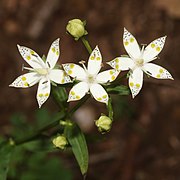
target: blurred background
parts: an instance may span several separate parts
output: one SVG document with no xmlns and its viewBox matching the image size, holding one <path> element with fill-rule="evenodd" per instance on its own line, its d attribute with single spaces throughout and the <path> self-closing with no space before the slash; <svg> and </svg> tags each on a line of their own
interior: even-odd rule
<svg viewBox="0 0 180 180">
<path fill-rule="evenodd" d="M 126 180 L 176 180 L 180 179 L 180 82 L 179 78 L 180 72 L 180 0 L 141 0 L 137 1 L 133 0 L 101 0 L 97 1 L 87 0 L 38 0 L 0 0 L 0 90 L 1 94 L 0 103 L 0 131 L 2 136 L 10 136 L 18 121 L 24 127 L 26 121 L 30 124 L 35 123 L 37 119 L 45 119 L 50 121 L 52 113 L 58 110 L 56 105 L 50 97 L 41 110 L 37 110 L 38 106 L 35 98 L 36 96 L 37 86 L 26 89 L 9 88 L 8 85 L 18 76 L 23 73 L 21 70 L 24 62 L 17 49 L 17 44 L 23 45 L 32 48 L 40 55 L 47 54 L 50 45 L 56 38 L 61 37 L 60 41 L 61 53 L 59 63 L 74 62 L 78 63 L 81 60 L 87 60 L 89 55 L 80 41 L 76 42 L 66 32 L 65 28 L 69 20 L 75 18 L 79 18 L 87 21 L 88 38 L 93 48 L 97 44 L 102 52 L 104 62 L 109 61 L 118 56 L 126 53 L 122 41 L 123 28 L 126 27 L 137 39 L 140 44 L 147 44 L 159 37 L 167 35 L 167 40 L 163 50 L 160 54 L 160 59 L 155 60 L 154 62 L 166 68 L 174 77 L 175 81 L 165 80 L 158 80 L 151 78 L 146 78 L 144 82 L 143 88 L 140 93 L 134 100 L 129 96 L 115 96 L 113 102 L 115 117 L 111 131 L 104 135 L 100 134 L 94 124 L 94 120 L 98 118 L 102 112 L 107 113 L 105 108 L 101 103 L 97 103 L 92 99 L 87 101 L 86 104 L 75 113 L 74 119 L 77 120 L 82 129 L 86 134 L 90 156 L 89 170 L 87 176 L 87 180 L 111 180 L 115 179 Z M 81 177 L 76 161 L 70 152 L 66 153 L 46 153 L 45 158 L 49 160 L 44 164 L 44 154 L 39 155 L 34 149 L 27 147 L 26 153 L 12 164 L 12 169 L 9 174 L 9 179 L 17 180 L 38 179 L 81 179 Z M 127 85 L 127 79 L 122 83 Z M 32 156 L 29 160 L 27 154 Z M 20 150 L 19 154 L 19 158 L 22 155 Z M 26 165 L 23 165 L 24 157 Z M 42 175 L 46 172 L 46 176 Z"/>
</svg>

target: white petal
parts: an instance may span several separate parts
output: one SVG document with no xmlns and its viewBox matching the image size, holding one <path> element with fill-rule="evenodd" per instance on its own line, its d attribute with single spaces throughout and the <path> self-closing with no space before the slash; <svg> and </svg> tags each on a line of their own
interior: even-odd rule
<svg viewBox="0 0 180 180">
<path fill-rule="evenodd" d="M 134 65 L 134 63 L 132 59 L 127 57 L 118 57 L 113 60 L 107 63 L 108 64 L 113 68 L 119 70 L 127 70 L 132 69 L 132 68 Z"/>
<path fill-rule="evenodd" d="M 136 59 L 137 58 L 139 58 L 141 53 L 140 50 L 139 46 L 137 42 L 137 41 L 133 35 L 124 28 L 123 41 L 124 46 L 127 52 L 131 58 L 132 58 L 132 57 Z"/>
<path fill-rule="evenodd" d="M 92 52 L 90 56 L 88 61 L 88 65 L 87 69 L 89 73 L 89 74 L 94 75 L 98 73 L 100 71 L 102 62 L 102 57 L 98 47 L 97 45 L 94 50 Z"/>
<path fill-rule="evenodd" d="M 87 83 L 85 82 L 80 82 L 74 86 L 73 87 L 70 91 L 69 93 L 68 102 L 70 101 L 74 101 L 79 100 L 83 97 L 84 97 L 87 92 L 89 91 L 89 87 Z"/>
<path fill-rule="evenodd" d="M 41 107 L 43 103 L 47 100 L 50 94 L 51 84 L 50 85 L 50 80 L 49 80 L 46 78 L 42 78 L 39 83 L 38 87 L 37 96 L 37 100 L 39 105 L 39 109 Z"/>
<path fill-rule="evenodd" d="M 27 73 L 23 75 L 22 75 L 15 79 L 15 80 L 12 84 L 8 85 L 11 87 L 24 88 L 30 87 L 36 84 L 40 79 L 40 77 L 37 73 L 31 72 L 32 73 Z"/>
<path fill-rule="evenodd" d="M 97 75 L 96 79 L 98 83 L 103 84 L 105 83 L 114 81 L 118 75 L 119 75 L 120 71 L 113 69 L 109 69 L 111 70 L 107 70 L 102 72 Z"/>
<path fill-rule="evenodd" d="M 144 65 L 143 68 L 144 72 L 153 77 L 159 79 L 172 79 L 173 81 L 173 78 L 171 74 L 164 68 L 158 65 L 152 63 L 148 63 Z"/>
<path fill-rule="evenodd" d="M 92 86 L 91 84 L 90 91 L 91 93 L 96 100 L 103 103 L 107 104 L 108 103 L 108 99 L 109 99 L 108 95 L 104 88 L 99 84 L 93 84 Z"/>
<path fill-rule="evenodd" d="M 84 69 L 78 65 L 71 63 L 66 63 L 68 64 L 63 64 L 63 67 L 67 74 L 72 77 L 77 79 L 78 80 L 82 81 L 82 80 L 86 79 L 86 73 Z"/>
<path fill-rule="evenodd" d="M 55 69 L 51 70 L 51 71 L 49 75 L 50 80 L 58 84 L 63 84 L 67 83 L 72 82 L 70 78 L 65 72 L 65 71 L 58 69 Z"/>
<path fill-rule="evenodd" d="M 154 60 L 156 56 L 160 53 L 164 46 L 166 38 L 166 36 L 159 38 L 150 43 L 145 49 L 143 54 L 143 58 L 145 62 L 149 62 L 153 60 L 153 58 Z"/>
<path fill-rule="evenodd" d="M 129 85 L 132 95 L 133 98 L 139 93 L 142 87 L 143 83 L 143 72 L 140 68 L 136 68 L 132 73 L 129 78 Z"/>
<path fill-rule="evenodd" d="M 56 64 L 58 60 L 60 52 L 59 47 L 59 38 L 57 39 L 52 43 L 47 56 L 46 63 L 47 67 L 52 68 L 50 69 L 54 68 L 54 67 Z"/>
<path fill-rule="evenodd" d="M 38 68 L 45 68 L 46 66 L 44 62 L 39 56 L 36 52 L 29 48 L 22 46 L 17 45 L 18 48 L 21 55 L 28 64 L 35 69 Z"/>
</svg>

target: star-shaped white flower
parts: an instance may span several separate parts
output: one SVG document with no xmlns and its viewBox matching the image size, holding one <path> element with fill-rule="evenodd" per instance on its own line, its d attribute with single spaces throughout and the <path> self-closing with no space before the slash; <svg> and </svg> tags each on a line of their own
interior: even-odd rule
<svg viewBox="0 0 180 180">
<path fill-rule="evenodd" d="M 23 67 L 23 69 L 27 69 L 31 72 L 24 74 L 20 76 L 11 84 L 8 86 L 22 88 L 27 88 L 39 83 L 37 93 L 37 99 L 39 107 L 39 109 L 42 105 L 48 98 L 50 94 L 51 85 L 51 81 L 58 84 L 62 84 L 71 82 L 70 78 L 64 71 L 59 69 L 55 69 L 55 66 L 60 54 L 59 47 L 59 38 L 52 43 L 52 44 L 49 50 L 46 61 L 44 62 L 40 56 L 34 51 L 29 48 L 22 46 L 17 45 L 20 53 L 21 55 L 24 59 L 31 67 L 31 68 L 27 67 Z"/>
<path fill-rule="evenodd" d="M 109 98 L 107 93 L 101 84 L 105 84 L 105 83 L 114 81 L 118 75 L 120 71 L 118 71 L 114 69 L 107 70 L 100 73 L 99 72 L 101 68 L 102 62 L 102 57 L 100 52 L 97 46 L 96 46 L 94 50 L 92 52 L 89 58 L 88 63 L 87 70 L 83 63 L 83 68 L 80 66 L 72 63 L 64 64 L 63 65 L 64 69 L 68 75 L 74 78 L 79 81 L 80 81 L 78 84 L 74 85 L 72 89 L 70 91 L 68 101 L 75 101 L 80 99 L 85 96 L 86 93 L 90 92 L 95 99 L 100 102 L 108 104 L 108 98 Z"/>
<path fill-rule="evenodd" d="M 143 83 L 143 72 L 144 72 L 150 76 L 159 79 L 173 79 L 173 78 L 169 72 L 164 68 L 158 65 L 151 63 L 151 61 L 155 60 L 163 48 L 163 47 L 165 43 L 166 36 L 157 39 L 153 41 L 147 46 L 144 49 L 144 45 L 141 50 L 134 36 L 124 28 L 123 40 L 124 46 L 129 56 L 130 57 L 118 57 L 108 63 L 110 66 L 118 70 L 131 70 L 132 72 L 130 73 L 129 82 L 129 86 L 131 90 L 132 95 L 133 99 L 140 91 L 142 87 Z"/>
</svg>

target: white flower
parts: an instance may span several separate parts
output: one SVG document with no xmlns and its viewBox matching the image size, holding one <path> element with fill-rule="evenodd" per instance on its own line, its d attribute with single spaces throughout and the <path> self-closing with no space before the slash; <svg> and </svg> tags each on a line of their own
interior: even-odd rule
<svg viewBox="0 0 180 180">
<path fill-rule="evenodd" d="M 156 59 L 158 55 L 161 51 L 162 50 L 165 43 L 166 36 L 157 39 L 153 41 L 147 46 L 144 49 L 144 45 L 141 50 L 134 36 L 124 28 L 123 40 L 124 46 L 129 56 L 130 57 L 118 57 L 108 63 L 110 66 L 118 70 L 128 70 L 130 69 L 131 71 L 129 79 L 129 86 L 131 90 L 132 95 L 133 99 L 140 91 L 142 87 L 143 81 L 143 72 L 144 72 L 150 76 L 151 76 L 158 79 L 173 79 L 170 73 L 164 68 L 158 65 L 151 63 L 150 62 Z"/>
<path fill-rule="evenodd" d="M 105 90 L 100 84 L 105 84 L 105 83 L 114 81 L 118 75 L 120 71 L 115 70 L 113 69 L 104 71 L 104 72 L 99 73 L 99 72 L 101 68 L 102 61 L 102 57 L 100 52 L 97 46 L 96 46 L 94 50 L 92 52 L 89 58 L 88 63 L 87 70 L 83 63 L 83 68 L 78 65 L 72 63 L 64 64 L 63 65 L 64 69 L 68 75 L 80 81 L 79 83 L 74 86 L 73 87 L 70 91 L 68 101 L 75 101 L 80 99 L 85 96 L 85 94 L 89 92 L 90 91 L 93 97 L 98 101 L 104 103 L 108 104 L 108 98 L 109 98 L 107 93 Z"/>
<path fill-rule="evenodd" d="M 40 108 L 42 105 L 48 98 L 50 94 L 51 85 L 50 82 L 53 81 L 54 83 L 61 84 L 67 83 L 72 81 L 71 80 L 70 78 L 63 70 L 57 69 L 54 68 L 59 57 L 59 38 L 52 43 L 52 44 L 49 50 L 46 61 L 44 62 L 40 56 L 34 51 L 29 48 L 17 45 L 20 53 L 24 59 L 32 68 L 24 67 L 22 68 L 28 70 L 31 72 L 19 76 L 12 84 L 8 85 L 12 87 L 25 88 L 30 87 L 38 83 L 39 83 L 37 93 L 37 100 Z"/>
</svg>

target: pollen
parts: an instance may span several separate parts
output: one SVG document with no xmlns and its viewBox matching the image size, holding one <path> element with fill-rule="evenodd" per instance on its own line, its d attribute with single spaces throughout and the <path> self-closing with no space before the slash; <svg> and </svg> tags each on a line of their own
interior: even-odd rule
<svg viewBox="0 0 180 180">
<path fill-rule="evenodd" d="M 163 74 L 162 73 L 165 71 L 163 69 L 159 69 L 159 73 Z"/>
<path fill-rule="evenodd" d="M 98 61 L 102 58 L 99 57 L 97 57 L 96 60 Z"/>
<path fill-rule="evenodd" d="M 53 46 L 52 51 L 55 52 L 55 47 L 54 48 Z"/>
<path fill-rule="evenodd" d="M 152 42 L 151 47 L 154 48 L 155 46 L 154 42 L 153 44 Z"/>
<path fill-rule="evenodd" d="M 160 51 L 161 50 L 159 46 L 158 48 L 157 46 L 156 51 Z"/>
<path fill-rule="evenodd" d="M 134 38 L 130 38 L 130 41 L 131 43 L 134 42 Z"/>
<path fill-rule="evenodd" d="M 28 54 L 26 57 L 27 60 L 30 60 L 31 58 L 30 54 L 29 56 Z"/>
<path fill-rule="evenodd" d="M 126 47 L 129 43 L 128 41 L 127 41 L 123 43 L 125 44 Z"/>
<path fill-rule="evenodd" d="M 135 85 L 133 84 L 135 83 L 131 82 L 128 84 L 132 87 Z"/>
<path fill-rule="evenodd" d="M 23 76 L 21 79 L 23 80 L 21 81 L 26 81 L 26 77 Z"/>
</svg>

